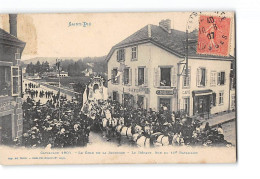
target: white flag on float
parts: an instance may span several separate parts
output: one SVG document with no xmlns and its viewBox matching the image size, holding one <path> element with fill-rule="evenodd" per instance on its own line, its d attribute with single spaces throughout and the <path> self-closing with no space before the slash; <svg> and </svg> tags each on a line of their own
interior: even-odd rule
<svg viewBox="0 0 260 179">
<path fill-rule="evenodd" d="M 82 111 L 84 111 L 85 106 L 86 108 L 86 103 L 88 102 L 87 91 L 87 85 L 86 87 L 83 94 L 83 101 L 82 99 L 83 104 L 81 110 Z"/>
</svg>

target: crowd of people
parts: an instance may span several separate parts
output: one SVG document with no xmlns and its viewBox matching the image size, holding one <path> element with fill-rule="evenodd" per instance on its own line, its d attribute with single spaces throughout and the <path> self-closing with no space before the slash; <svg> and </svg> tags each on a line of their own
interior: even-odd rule
<svg viewBox="0 0 260 179">
<path fill-rule="evenodd" d="M 60 108 L 57 99 L 56 101 L 56 96 L 59 97 L 59 94 L 58 94 L 51 97 L 45 104 L 41 104 L 37 102 L 33 99 L 29 97 L 24 102 L 22 108 L 23 108 L 24 122 L 23 145 L 26 147 L 36 147 L 59 148 L 79 146 L 85 146 L 87 143 L 90 130 L 90 125 L 88 120 L 80 112 L 81 106 L 78 102 L 74 100 L 70 101 L 63 96 L 60 101 Z"/>
<path fill-rule="evenodd" d="M 54 96 L 56 95 L 53 92 L 53 91 L 46 90 L 46 91 L 38 89 L 41 86 L 32 83 L 30 82 L 31 83 L 26 84 L 28 83 L 25 83 L 25 94 L 29 95 L 31 99 L 32 98 L 33 99 L 38 97 L 39 95 L 39 98 L 48 98 L 48 99 L 53 97 Z"/>
<path fill-rule="evenodd" d="M 105 131 L 108 127 L 110 132 L 106 133 L 107 141 L 113 137 L 117 138 L 120 145 L 121 140 L 121 132 L 116 130 L 116 126 L 108 122 L 105 129 L 102 123 L 104 118 L 106 118 L 106 113 L 109 112 L 112 119 L 121 120 L 120 124 L 131 129 L 132 134 L 137 133 L 150 139 L 151 146 L 155 146 L 158 135 L 163 135 L 169 137 L 169 145 L 213 146 L 222 146 L 233 145 L 224 139 L 224 134 L 221 124 L 214 128 L 210 127 L 209 123 L 203 124 L 197 118 L 190 118 L 186 115 L 179 112 L 171 112 L 164 106 L 158 111 L 148 110 L 141 108 L 136 108 L 129 106 L 124 106 L 117 101 L 111 100 L 111 97 L 106 100 L 89 100 L 83 105 L 74 100 L 68 100 L 65 96 L 61 96 L 52 92 L 40 90 L 39 97 L 44 97 L 48 100 L 43 104 L 34 100 L 34 95 L 29 95 L 23 105 L 24 129 L 23 140 L 23 145 L 27 147 L 59 147 L 57 148 L 80 146 L 86 146 L 89 141 L 89 134 L 91 130 L 98 132 Z M 31 88 L 27 92 L 30 94 L 34 85 L 29 83 L 27 87 Z M 34 90 L 35 96 L 37 97 L 37 90 Z M 137 127 L 140 129 L 136 132 Z"/>
</svg>

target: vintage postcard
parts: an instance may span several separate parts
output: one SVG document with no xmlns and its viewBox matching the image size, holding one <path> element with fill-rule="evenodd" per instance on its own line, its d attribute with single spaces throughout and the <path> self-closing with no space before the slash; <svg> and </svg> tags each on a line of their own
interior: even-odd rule
<svg viewBox="0 0 260 179">
<path fill-rule="evenodd" d="M 96 164 L 119 163 L 235 163 L 237 159 L 236 110 L 236 73 L 235 12 L 168 12 L 122 13 L 28 14 L 0 14 L 0 163 L 4 165 L 61 164 Z"/>
</svg>

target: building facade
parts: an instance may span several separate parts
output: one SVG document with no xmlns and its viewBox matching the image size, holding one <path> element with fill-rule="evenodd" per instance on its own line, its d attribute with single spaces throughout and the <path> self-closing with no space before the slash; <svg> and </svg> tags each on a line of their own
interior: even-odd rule
<svg viewBox="0 0 260 179">
<path fill-rule="evenodd" d="M 0 28 L 0 144 L 12 144 L 12 142 L 16 137 L 21 138 L 22 134 L 23 124 L 22 101 L 21 95 L 22 81 L 22 70 L 19 65 L 22 53 L 25 46 L 25 43 L 21 41 L 17 38 L 17 30 L 16 15 L 9 15 L 10 27 L 10 33 L 7 32 Z"/>
<path fill-rule="evenodd" d="M 108 81 L 108 91 L 113 100 L 117 100 L 127 106 L 139 107 L 156 111 L 164 107 L 176 112 L 178 111 L 183 112 L 190 116 L 201 115 L 209 115 L 230 110 L 231 102 L 231 90 L 230 83 L 231 64 L 234 59 L 233 57 L 226 57 L 199 55 L 190 49 L 189 50 L 188 70 L 186 70 L 185 55 L 183 45 L 183 40 L 185 40 L 185 33 L 170 28 L 170 20 L 165 20 L 160 22 L 159 26 L 153 25 L 148 25 L 141 29 L 113 47 L 110 51 L 107 57 L 108 67 L 108 79 L 112 79 Z"/>
</svg>

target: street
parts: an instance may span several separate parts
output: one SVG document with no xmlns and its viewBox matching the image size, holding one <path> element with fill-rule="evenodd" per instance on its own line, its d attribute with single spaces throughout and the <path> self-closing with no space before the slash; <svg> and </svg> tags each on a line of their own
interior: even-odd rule
<svg viewBox="0 0 260 179">
<path fill-rule="evenodd" d="M 232 145 L 236 145 L 236 127 L 235 120 L 228 122 L 223 124 L 222 127 L 224 132 L 225 140 L 227 140 L 227 141 L 232 143 Z"/>
<path fill-rule="evenodd" d="M 53 92 L 55 94 L 59 93 L 58 92 L 58 90 L 52 89 L 46 86 L 42 85 L 39 86 L 41 87 L 38 87 L 39 83 L 35 81 L 29 80 L 25 78 L 23 80 L 23 89 L 24 95 L 23 99 L 25 100 L 29 95 L 30 94 L 25 93 L 26 85 L 24 84 L 27 84 L 32 83 L 36 85 L 36 88 L 31 88 L 35 90 L 42 91 L 42 89 L 45 93 L 46 91 Z M 38 96 L 33 99 L 36 101 L 36 102 L 40 100 L 41 104 L 45 104 L 49 99 L 44 97 L 42 98 L 39 97 L 39 94 Z M 67 99 L 70 100 L 71 100 L 73 96 L 69 95 L 70 94 L 66 94 L 62 92 L 61 91 L 61 95 L 66 95 Z"/>
</svg>

